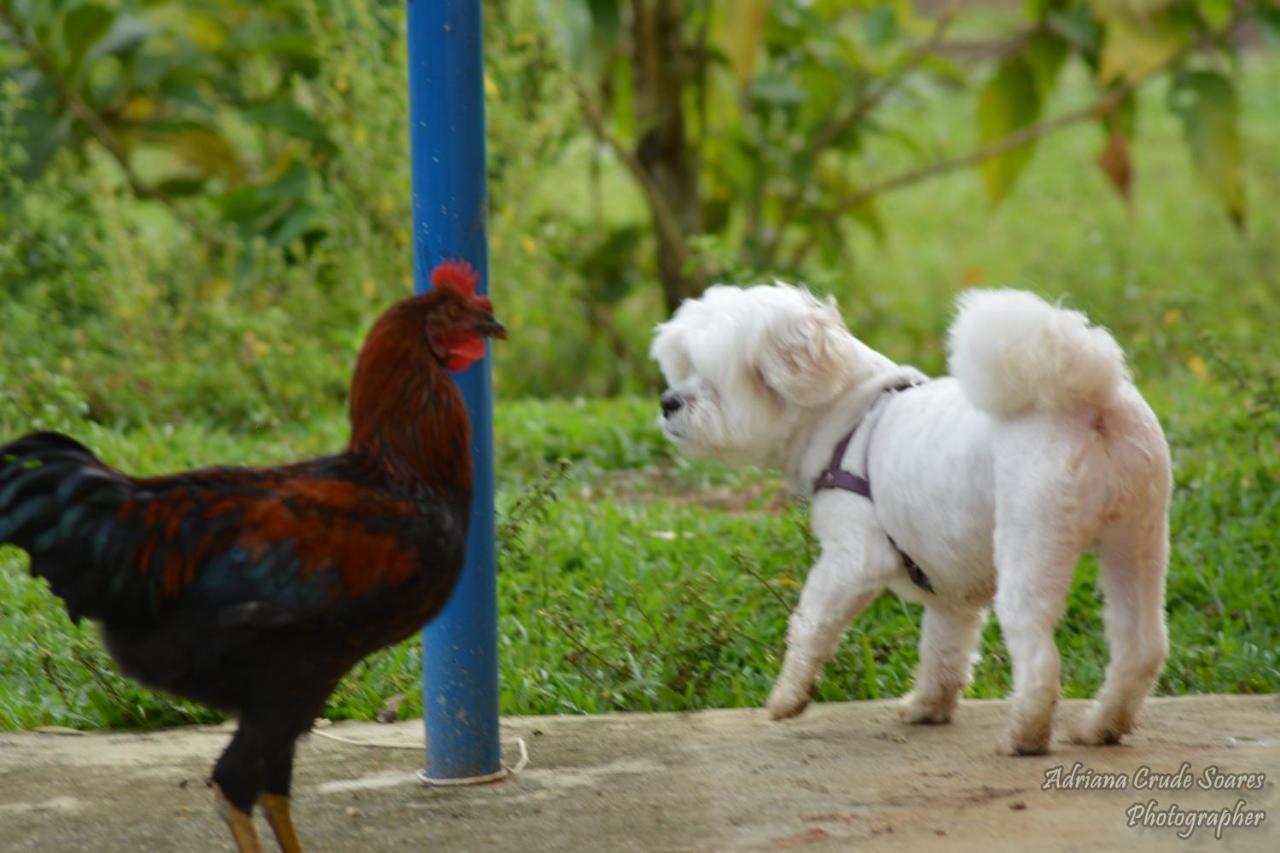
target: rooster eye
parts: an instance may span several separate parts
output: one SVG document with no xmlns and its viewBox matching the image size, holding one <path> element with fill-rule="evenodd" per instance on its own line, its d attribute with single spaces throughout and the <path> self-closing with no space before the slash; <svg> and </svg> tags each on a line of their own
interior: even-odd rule
<svg viewBox="0 0 1280 853">
<path fill-rule="evenodd" d="M 455 320 L 462 314 L 462 308 L 458 304 L 454 303 L 447 306 L 446 311 L 446 317 L 451 320 Z"/>
</svg>

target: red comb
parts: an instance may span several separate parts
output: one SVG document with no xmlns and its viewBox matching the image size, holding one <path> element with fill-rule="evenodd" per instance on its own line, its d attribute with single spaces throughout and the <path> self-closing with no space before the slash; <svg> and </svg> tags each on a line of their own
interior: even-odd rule
<svg viewBox="0 0 1280 853">
<path fill-rule="evenodd" d="M 479 281 L 479 275 L 471 265 L 465 260 L 446 260 L 435 267 L 430 274 L 431 283 L 433 287 L 450 289 L 466 295 L 474 295 L 476 287 Z"/>
</svg>

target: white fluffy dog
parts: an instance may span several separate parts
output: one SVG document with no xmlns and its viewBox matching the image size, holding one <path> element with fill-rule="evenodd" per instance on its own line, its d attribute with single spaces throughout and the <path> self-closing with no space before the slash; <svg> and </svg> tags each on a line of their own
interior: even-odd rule
<svg viewBox="0 0 1280 853">
<path fill-rule="evenodd" d="M 915 686 L 902 701 L 901 718 L 910 723 L 947 723 L 967 682 L 986 612 L 992 601 L 1013 661 L 1012 723 L 999 748 L 1005 755 L 1046 753 L 1059 689 L 1059 658 L 1054 639 L 1078 557 L 1087 548 L 1100 554 L 1106 633 L 1112 659 L 1096 701 L 1072 732 L 1076 743 L 1113 744 L 1129 730 L 1168 653 L 1163 603 L 1170 476 L 1169 451 L 1157 419 L 1129 379 L 1121 350 L 1111 336 L 1077 312 L 1057 308 L 1031 294 L 1007 289 L 964 293 L 949 338 L 951 376 L 929 380 L 914 368 L 897 365 L 850 335 L 833 303 L 824 304 L 803 290 L 780 284 L 747 288 L 714 286 L 657 328 L 652 350 L 670 386 L 661 399 L 663 432 L 687 454 L 782 470 L 795 492 L 812 497 L 812 523 L 822 549 L 790 620 L 785 660 L 766 707 L 775 720 L 801 713 L 821 671 L 850 622 L 887 588 L 925 607 Z"/>
</svg>

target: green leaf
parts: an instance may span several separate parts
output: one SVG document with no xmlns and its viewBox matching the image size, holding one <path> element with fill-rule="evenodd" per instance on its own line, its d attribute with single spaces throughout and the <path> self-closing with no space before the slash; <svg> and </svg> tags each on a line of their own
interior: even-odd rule
<svg viewBox="0 0 1280 853">
<path fill-rule="evenodd" d="M 243 111 L 243 116 L 249 121 L 260 126 L 278 130 L 290 136 L 307 141 L 325 150 L 331 150 L 333 145 L 325 126 L 309 114 L 294 104 L 284 101 L 268 102 L 246 107 Z"/>
<path fill-rule="evenodd" d="M 177 176 L 162 179 L 156 183 L 156 188 L 171 197 L 186 197 L 201 193 L 207 185 L 207 180 L 202 176 Z"/>
<path fill-rule="evenodd" d="M 1181 118 L 1194 165 L 1211 190 L 1220 198 L 1233 222 L 1239 228 L 1243 228 L 1245 220 L 1245 202 L 1242 173 L 1243 147 L 1239 129 L 1239 106 L 1235 87 L 1230 79 L 1214 71 L 1191 71 L 1178 74 L 1170 91 L 1171 108 Z"/>
<path fill-rule="evenodd" d="M 1280 41 L 1280 6 L 1269 6 L 1265 5 L 1256 9 L 1256 13 L 1264 28 L 1264 32 L 1269 36 L 1272 41 Z"/>
<path fill-rule="evenodd" d="M 1026 0 L 1025 5 L 1027 18 L 1034 21 L 1044 21 L 1051 14 L 1072 8 L 1083 8 L 1087 13 L 1087 4 L 1082 4 L 1075 0 Z"/>
<path fill-rule="evenodd" d="M 216 127 L 188 121 L 184 122 L 155 122 L 146 128 L 146 135 L 151 139 L 168 146 L 176 158 L 194 169 L 201 175 L 219 177 L 235 182 L 243 178 L 243 168 L 235 147 Z"/>
<path fill-rule="evenodd" d="M 759 58 L 764 42 L 765 26 L 770 4 L 769 0 L 739 0 L 723 11 L 721 33 L 722 47 L 730 62 L 739 85 L 745 86 L 754 79 Z"/>
<path fill-rule="evenodd" d="M 119 17 L 104 38 L 95 44 L 88 55 L 89 60 L 102 56 L 127 54 L 135 50 L 157 32 L 157 28 L 143 19 L 135 17 Z"/>
<path fill-rule="evenodd" d="M 811 177 L 828 197 L 837 198 L 848 198 L 857 194 L 863 187 L 850 177 L 849 173 L 842 166 L 839 158 L 833 154 L 821 159 L 815 166 Z M 876 198 L 870 197 L 855 206 L 848 208 L 847 213 L 854 223 L 866 229 L 879 242 L 883 242 L 886 234 L 885 225 L 878 211 Z M 823 219 L 807 221 L 807 227 L 818 229 L 827 227 L 830 223 Z M 878 131 L 885 132 L 885 128 Z"/>
<path fill-rule="evenodd" d="M 617 40 L 621 25 L 620 0 L 539 0 L 538 8 L 544 23 L 552 33 L 553 41 L 575 68 L 599 71 Z"/>
<path fill-rule="evenodd" d="M 1087 8 L 1076 4 L 1065 10 L 1050 10 L 1046 17 L 1047 23 L 1085 56 L 1090 63 L 1095 63 L 1101 42 L 1101 34 L 1098 22 L 1089 15 Z"/>
<path fill-rule="evenodd" d="M 85 57 L 93 46 L 108 32 L 115 20 L 117 14 L 106 7 L 93 3 L 89 3 L 77 7 L 68 14 L 63 22 L 63 36 L 69 55 L 70 76 L 75 77 Z"/>
<path fill-rule="evenodd" d="M 17 171 L 22 178 L 28 180 L 35 178 L 44 172 L 61 148 L 74 140 L 74 133 L 80 126 L 75 124 L 69 115 L 44 107 L 52 102 L 54 96 L 48 84 L 42 81 L 29 92 L 30 104 L 19 109 L 14 117 L 14 123 L 26 156 Z"/>
<path fill-rule="evenodd" d="M 1196 5 L 1201 17 L 1213 32 L 1220 30 L 1232 19 L 1233 0 L 1196 0 Z"/>
<path fill-rule="evenodd" d="M 274 245 L 282 245 L 303 233 L 310 223 L 311 214 L 302 212 L 310 208 L 307 202 L 314 184 L 314 173 L 303 165 L 294 165 L 272 183 L 264 185 L 245 185 L 225 193 L 217 199 L 223 219 L 236 225 L 243 234 L 262 234 Z"/>
<path fill-rule="evenodd" d="M 1130 91 L 1111 109 L 1101 116 L 1103 126 L 1109 134 L 1118 131 L 1131 139 L 1136 135 L 1136 128 L 1137 99 L 1134 91 Z"/>
<path fill-rule="evenodd" d="M 1190 34 L 1185 18 L 1166 12 L 1143 15 L 1131 14 L 1121 9 L 1105 16 L 1106 24 L 1099 74 L 1100 82 L 1106 85 L 1120 81 L 1135 83 L 1169 63 L 1188 43 Z"/>
<path fill-rule="evenodd" d="M 590 49 L 592 18 L 588 0 L 539 0 L 538 7 L 544 23 L 551 32 L 553 42 L 566 57 L 572 66 L 580 68 L 585 66 Z"/>
<path fill-rule="evenodd" d="M 1069 47 L 1065 39 L 1058 35 L 1046 30 L 1038 30 L 1028 39 L 1023 52 L 1034 74 L 1039 98 L 1043 102 L 1051 94 L 1060 71 L 1068 54 Z"/>
<path fill-rule="evenodd" d="M 776 106 L 794 106 L 805 102 L 808 96 L 805 90 L 787 77 L 779 73 L 768 73 L 757 78 L 751 83 L 750 90 L 752 96 L 757 100 Z"/>
<path fill-rule="evenodd" d="M 868 200 L 852 208 L 849 213 L 855 223 L 868 230 L 878 243 L 884 244 L 886 233 L 885 225 L 879 213 L 874 198 Z"/>
<path fill-rule="evenodd" d="M 979 137 L 982 144 L 992 143 L 1033 122 L 1038 116 L 1041 104 L 1036 76 L 1028 62 L 1019 56 L 1003 62 L 997 72 L 986 84 L 979 95 L 978 108 Z M 999 203 L 1007 194 L 1031 156 L 1034 143 L 1027 143 L 1004 154 L 983 161 L 980 166 L 989 200 L 994 204 Z"/>
<path fill-rule="evenodd" d="M 621 0 L 587 0 L 591 18 L 591 32 L 589 62 L 592 68 L 598 73 L 605 71 L 610 58 L 619 40 L 621 29 Z"/>
<path fill-rule="evenodd" d="M 920 63 L 920 68 L 948 83 L 963 85 L 968 81 L 969 75 L 961 64 L 941 56 L 935 55 L 930 55 L 923 58 Z"/>
<path fill-rule="evenodd" d="M 874 48 L 882 47 L 894 39 L 898 35 L 899 25 L 896 8 L 887 4 L 878 6 L 869 10 L 864 19 L 864 28 L 868 45 Z"/>
<path fill-rule="evenodd" d="M 621 28 L 621 19 L 620 0 L 587 0 L 591 17 L 594 37 L 599 41 L 611 43 L 617 38 Z"/>
</svg>

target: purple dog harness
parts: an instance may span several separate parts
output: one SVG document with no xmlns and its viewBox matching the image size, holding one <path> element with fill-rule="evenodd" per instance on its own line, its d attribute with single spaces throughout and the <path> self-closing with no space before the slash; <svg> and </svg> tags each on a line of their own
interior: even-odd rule
<svg viewBox="0 0 1280 853">
<path fill-rule="evenodd" d="M 813 487 L 815 492 L 825 489 L 834 489 L 848 491 L 864 497 L 873 504 L 871 485 L 869 481 L 869 458 L 870 436 L 867 442 L 864 454 L 863 468 L 867 472 L 866 476 L 859 476 L 842 468 L 842 461 L 847 449 L 858 429 L 865 420 L 865 415 L 836 446 L 828 466 L 815 479 Z M 920 566 L 896 544 L 886 531 L 886 536 L 890 544 L 900 555 L 907 573 L 913 583 L 930 593 L 934 592 L 930 582 Z M 884 389 L 883 394 L 902 392 L 916 386 L 918 382 L 907 382 Z"/>
</svg>

